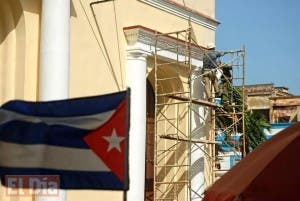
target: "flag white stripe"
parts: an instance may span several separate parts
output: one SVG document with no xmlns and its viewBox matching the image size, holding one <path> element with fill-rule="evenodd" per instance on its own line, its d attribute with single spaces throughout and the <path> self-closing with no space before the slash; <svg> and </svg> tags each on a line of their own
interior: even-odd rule
<svg viewBox="0 0 300 201">
<path fill-rule="evenodd" d="M 61 125 L 68 126 L 76 128 L 92 130 L 98 128 L 109 120 L 113 114 L 114 114 L 115 110 L 113 110 L 93 115 L 76 116 L 72 117 L 41 117 L 25 115 L 10 111 L 2 109 L 0 109 L 0 125 L 10 121 L 16 120 L 34 123 L 38 123 L 43 122 L 49 125 Z"/>
<path fill-rule="evenodd" d="M 25 145 L 0 141 L 0 166 L 4 167 L 25 168 L 43 168 L 64 170 L 83 171 L 110 171 L 109 169 L 98 156 L 89 149 L 67 148 L 63 147 L 46 145 Z"/>
</svg>

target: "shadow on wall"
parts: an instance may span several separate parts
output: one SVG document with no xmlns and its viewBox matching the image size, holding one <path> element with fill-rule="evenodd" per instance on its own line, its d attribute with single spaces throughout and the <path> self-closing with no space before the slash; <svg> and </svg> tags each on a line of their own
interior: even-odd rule
<svg viewBox="0 0 300 201">
<path fill-rule="evenodd" d="M 33 13 L 40 14 L 41 10 L 41 1 L 43 0 L 25 0 L 27 1 L 21 0 L 0 0 L 0 45 L 7 38 L 8 34 L 14 30 L 18 24 L 23 14 L 23 11 L 25 11 Z M 70 6 L 71 17 L 77 17 L 77 13 L 76 12 L 72 0 Z"/>
<path fill-rule="evenodd" d="M 23 12 L 22 7 L 19 0 L 0 0 L 0 44 L 3 43 L 10 32 L 14 30 L 16 27 L 21 17 Z"/>
</svg>

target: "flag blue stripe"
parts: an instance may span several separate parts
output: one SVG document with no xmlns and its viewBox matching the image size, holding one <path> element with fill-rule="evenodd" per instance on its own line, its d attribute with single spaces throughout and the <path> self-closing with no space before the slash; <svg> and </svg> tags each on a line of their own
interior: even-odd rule
<svg viewBox="0 0 300 201">
<path fill-rule="evenodd" d="M 68 147 L 89 149 L 88 145 L 84 142 L 83 137 L 91 131 L 87 130 L 81 129 L 65 126 L 59 125 L 52 125 L 50 126 L 44 123 L 34 123 L 19 121 L 11 121 L 4 124 L 0 125 L 0 140 L 8 142 L 23 144 L 44 144 L 51 145 Z"/>
<path fill-rule="evenodd" d="M 71 99 L 55 101 L 37 102 L 31 102 L 16 100 L 8 102 L 2 106 L 2 108 L 8 110 L 28 115 L 44 117 L 66 117 L 75 116 L 88 115 L 95 114 L 111 110 L 116 108 L 125 97 L 126 95 L 126 91 L 117 93 L 91 97 L 87 97 Z"/>
<path fill-rule="evenodd" d="M 0 167 L 1 177 L 1 183 L 5 186 L 5 175 L 59 175 L 60 179 L 60 189 L 93 189 L 116 190 L 123 190 L 127 189 L 127 185 L 122 182 L 111 172 L 100 172 L 78 171 L 71 171 L 57 170 L 47 169 L 25 168 L 10 168 Z"/>
</svg>

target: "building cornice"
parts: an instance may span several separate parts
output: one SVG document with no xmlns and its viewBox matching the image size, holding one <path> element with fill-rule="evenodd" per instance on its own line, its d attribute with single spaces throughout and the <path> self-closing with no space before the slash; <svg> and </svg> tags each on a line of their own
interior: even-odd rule
<svg viewBox="0 0 300 201">
<path fill-rule="evenodd" d="M 186 51 L 186 45 L 185 41 L 172 37 L 168 35 L 163 35 L 160 33 L 149 28 L 144 27 L 139 25 L 135 26 L 127 27 L 123 28 L 123 29 L 127 42 L 128 47 L 126 51 L 132 51 L 130 50 L 138 49 L 148 53 L 149 55 L 153 55 L 155 48 L 156 35 L 161 34 L 159 37 L 159 43 L 157 43 L 157 50 L 159 50 L 159 55 L 166 58 L 175 60 L 177 54 L 183 56 L 181 57 L 186 57 L 184 51 Z M 193 43 L 191 45 L 191 51 L 192 65 L 199 66 L 202 61 L 203 54 L 206 48 L 197 45 Z M 177 48 L 171 48 L 173 47 L 179 47 Z"/>
<path fill-rule="evenodd" d="M 292 96 L 283 96 L 271 97 L 268 99 L 273 100 L 280 100 L 289 99 L 293 99 L 300 100 L 300 96 L 296 96 L 290 95 Z"/>
<path fill-rule="evenodd" d="M 216 30 L 217 26 L 221 23 L 215 19 L 211 17 L 201 13 L 197 11 L 182 5 L 170 0 L 138 0 L 140 1 L 147 4 L 172 14 L 180 17 L 184 19 L 189 20 L 189 19 L 193 22 L 197 24 L 213 30 Z"/>
</svg>

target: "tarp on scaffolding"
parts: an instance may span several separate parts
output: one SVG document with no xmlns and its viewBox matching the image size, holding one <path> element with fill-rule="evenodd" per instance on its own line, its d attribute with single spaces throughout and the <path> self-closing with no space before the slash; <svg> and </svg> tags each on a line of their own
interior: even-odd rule
<svg viewBox="0 0 300 201">
<path fill-rule="evenodd" d="M 269 200 L 276 201 L 295 200 L 299 200 L 300 172 L 300 162 L 299 158 L 300 150 L 300 123 L 297 123 L 283 130 L 269 140 L 265 142 L 258 147 L 237 164 L 237 165 L 212 185 L 205 193 L 204 201 L 246 201 Z"/>
</svg>

